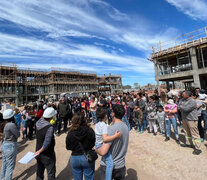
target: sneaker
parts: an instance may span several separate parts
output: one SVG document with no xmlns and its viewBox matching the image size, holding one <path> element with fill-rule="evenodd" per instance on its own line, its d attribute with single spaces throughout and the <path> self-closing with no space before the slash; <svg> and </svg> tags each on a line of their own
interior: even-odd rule
<svg viewBox="0 0 207 180">
<path fill-rule="evenodd" d="M 140 131 L 140 134 L 143 134 L 143 131 Z"/>
<path fill-rule="evenodd" d="M 141 131 L 137 130 L 137 133 Z"/>
<path fill-rule="evenodd" d="M 200 141 L 203 142 L 204 142 L 204 138 L 200 138 Z"/>
<path fill-rule="evenodd" d="M 169 141 L 171 139 L 168 137 L 166 137 L 165 142 Z"/>
<path fill-rule="evenodd" d="M 154 133 L 154 136 L 158 135 L 156 134 L 158 133 Z"/>
<path fill-rule="evenodd" d="M 202 151 L 197 149 L 196 148 L 193 152 L 194 155 L 200 155 L 198 154 L 202 153 Z"/>
<path fill-rule="evenodd" d="M 186 132 L 182 129 L 181 128 L 181 133 L 185 133 Z"/>
<path fill-rule="evenodd" d="M 180 142 L 177 138 L 176 142 L 179 146 L 180 144 Z"/>
</svg>

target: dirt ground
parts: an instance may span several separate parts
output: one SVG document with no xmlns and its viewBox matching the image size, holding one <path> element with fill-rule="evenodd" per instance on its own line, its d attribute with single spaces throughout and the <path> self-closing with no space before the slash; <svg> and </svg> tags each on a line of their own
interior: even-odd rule
<svg viewBox="0 0 207 180">
<path fill-rule="evenodd" d="M 128 150 L 126 158 L 126 163 L 127 171 L 126 180 L 194 180 L 207 180 L 207 142 L 202 143 L 202 149 L 203 153 L 198 156 L 192 155 L 193 150 L 189 148 L 185 148 L 181 147 L 175 143 L 174 138 L 167 142 L 164 141 L 164 137 L 160 135 L 154 136 L 146 132 L 143 134 L 137 134 L 135 130 L 130 133 L 130 138 Z M 57 173 L 56 171 L 57 180 L 72 180 L 72 173 L 71 168 L 69 162 L 70 155 L 70 151 L 67 151 L 65 147 L 65 142 L 66 134 L 62 134 L 61 136 L 56 137 L 56 146 L 55 148 L 57 161 L 56 163 Z M 34 160 L 27 165 L 22 165 L 17 162 L 13 175 L 14 180 L 34 180 L 36 176 L 35 177 L 36 167 L 36 160 Z M 36 141 L 21 141 L 20 139 L 18 150 L 17 161 L 23 157 L 28 151 L 34 151 Z M 100 157 L 96 162 L 96 167 L 95 180 L 99 179 L 99 170 Z M 184 137 L 181 133 L 181 141 L 184 141 Z M 2 164 L 2 160 L 0 160 L 0 167 Z"/>
</svg>

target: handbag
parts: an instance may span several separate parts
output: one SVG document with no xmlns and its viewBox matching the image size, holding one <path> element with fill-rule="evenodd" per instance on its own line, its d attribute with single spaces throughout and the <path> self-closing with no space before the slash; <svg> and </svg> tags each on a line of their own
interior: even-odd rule
<svg viewBox="0 0 207 180">
<path fill-rule="evenodd" d="M 96 161 L 98 157 L 98 156 L 94 149 L 88 150 L 90 151 L 85 151 L 81 142 L 79 140 L 79 145 L 81 148 L 84 154 L 84 155 L 89 163 L 92 163 Z"/>
</svg>

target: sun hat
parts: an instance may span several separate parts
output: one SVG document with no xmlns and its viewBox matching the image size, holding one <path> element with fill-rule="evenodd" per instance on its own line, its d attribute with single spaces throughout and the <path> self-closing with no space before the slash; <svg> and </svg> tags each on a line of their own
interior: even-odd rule
<svg viewBox="0 0 207 180">
<path fill-rule="evenodd" d="M 174 100 L 173 99 L 169 99 L 168 102 L 170 104 L 174 104 Z"/>
<path fill-rule="evenodd" d="M 3 114 L 3 119 L 6 119 L 4 120 L 12 118 L 15 114 L 15 110 L 14 112 L 12 109 L 8 109 L 4 111 Z"/>
<path fill-rule="evenodd" d="M 53 118 L 51 117 L 55 116 L 55 112 L 54 108 L 50 107 L 49 107 L 44 111 L 43 116 L 45 118 Z"/>
</svg>

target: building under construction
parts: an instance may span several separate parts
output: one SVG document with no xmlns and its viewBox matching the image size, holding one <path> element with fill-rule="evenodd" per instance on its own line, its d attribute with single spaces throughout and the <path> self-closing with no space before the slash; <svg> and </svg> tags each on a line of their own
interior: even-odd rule
<svg viewBox="0 0 207 180">
<path fill-rule="evenodd" d="M 153 51 L 151 55 L 151 60 L 154 64 L 155 69 L 155 73 L 158 89 L 159 87 L 159 82 L 166 82 L 168 88 L 175 88 L 176 84 L 181 84 L 183 88 L 187 89 L 191 87 L 199 87 L 203 89 L 207 89 L 207 27 L 185 34 L 172 40 L 167 41 L 163 42 L 159 42 L 158 47 L 153 47 Z"/>
<path fill-rule="evenodd" d="M 91 72 L 77 71 L 68 69 L 52 68 L 49 70 L 39 70 L 22 68 L 18 68 L 16 64 L 7 64 L 3 63 L 5 64 L 0 64 L 0 102 L 10 99 L 14 100 L 18 104 L 26 103 L 39 99 L 46 99 L 51 96 L 54 96 L 58 99 L 61 93 L 74 93 L 78 95 L 90 94 L 109 93 L 116 93 L 122 90 L 122 79 L 121 75 L 114 75 L 110 74 L 108 75 L 98 76 L 95 72 Z"/>
</svg>

